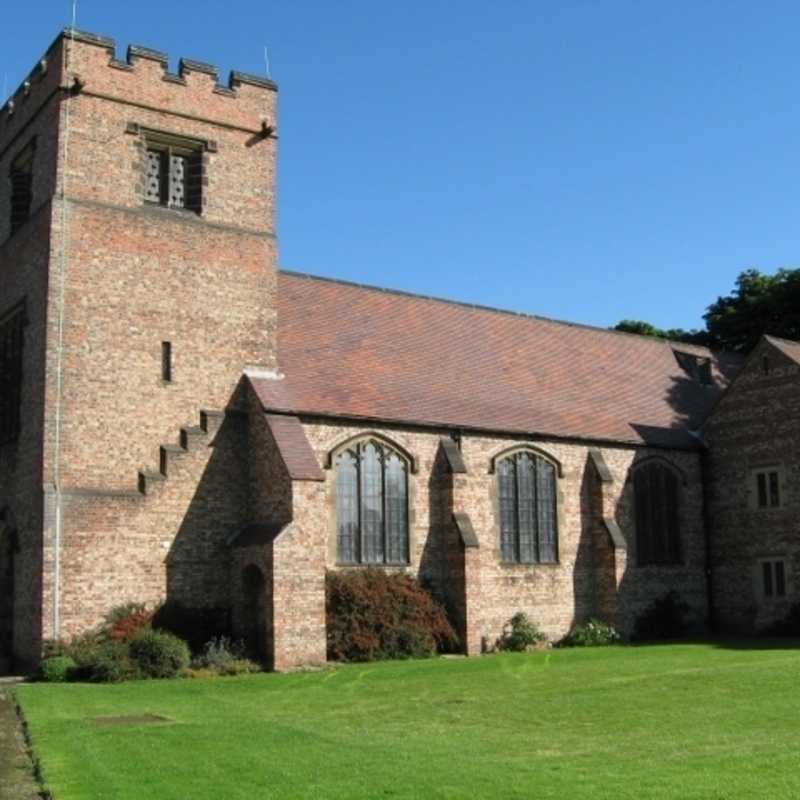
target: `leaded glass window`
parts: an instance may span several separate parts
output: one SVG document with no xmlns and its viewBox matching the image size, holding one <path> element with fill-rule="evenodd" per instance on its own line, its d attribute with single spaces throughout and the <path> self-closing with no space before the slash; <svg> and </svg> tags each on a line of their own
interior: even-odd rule
<svg viewBox="0 0 800 800">
<path fill-rule="evenodd" d="M 392 564 L 408 563 L 408 464 L 402 456 L 387 445 L 374 439 L 369 439 L 358 442 L 339 453 L 335 460 L 337 509 L 337 558 L 341 563 Z"/>
<path fill-rule="evenodd" d="M 556 497 L 556 475 L 554 465 L 546 459 L 531 451 L 522 450 L 497 461 L 497 467 L 502 561 L 506 562 L 527 563 L 555 563 L 558 559 Z"/>
<path fill-rule="evenodd" d="M 655 460 L 636 469 L 633 478 L 635 501 L 635 515 L 637 550 L 637 560 L 640 565 L 681 563 L 679 516 L 680 489 L 678 476 L 668 466 Z"/>
</svg>

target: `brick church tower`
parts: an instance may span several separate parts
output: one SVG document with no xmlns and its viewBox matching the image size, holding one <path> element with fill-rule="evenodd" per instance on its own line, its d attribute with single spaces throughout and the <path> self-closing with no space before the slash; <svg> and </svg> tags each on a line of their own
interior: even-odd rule
<svg viewBox="0 0 800 800">
<path fill-rule="evenodd" d="M 246 492 L 246 448 L 237 446 L 246 423 L 237 408 L 237 388 L 245 369 L 267 374 L 276 367 L 275 119 L 276 87 L 270 80 L 233 72 L 227 86 L 219 85 L 215 66 L 182 59 L 177 75 L 169 72 L 166 54 L 132 46 L 125 61 L 116 58 L 113 40 L 68 29 L 59 35 L 28 79 L 0 111 L 0 354 L 4 386 L 0 387 L 0 654 L 12 651 L 20 665 L 36 660 L 43 640 L 77 632 L 133 593 L 145 603 L 163 597 L 167 588 L 193 605 L 224 606 L 225 574 L 206 569 L 248 503 L 232 486 Z M 239 475 L 223 492 L 210 477 Z"/>
</svg>

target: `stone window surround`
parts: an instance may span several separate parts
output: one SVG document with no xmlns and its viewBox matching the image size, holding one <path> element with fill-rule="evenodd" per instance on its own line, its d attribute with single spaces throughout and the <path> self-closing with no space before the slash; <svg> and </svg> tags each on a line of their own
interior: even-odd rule
<svg viewBox="0 0 800 800">
<path fill-rule="evenodd" d="M 204 217 L 208 191 L 210 163 L 209 154 L 218 153 L 217 141 L 210 140 L 166 130 L 144 126 L 132 121 L 127 123 L 125 132 L 135 137 L 134 145 L 138 151 L 136 171 L 138 175 L 136 193 L 140 201 L 149 207 L 168 211 L 194 217 Z M 192 151 L 198 154 L 200 161 L 200 176 L 199 181 L 200 199 L 197 207 L 177 207 L 168 204 L 149 202 L 145 199 L 145 192 L 148 150 L 152 147 L 161 149 L 174 147 L 184 151 Z"/>
<path fill-rule="evenodd" d="M 505 570 L 515 572 L 532 572 L 538 570 L 552 570 L 561 566 L 561 556 L 560 539 L 562 531 L 566 530 L 565 499 L 563 488 L 564 471 L 560 461 L 537 444 L 529 442 L 519 442 L 510 446 L 504 445 L 490 455 L 488 474 L 494 477 L 489 484 L 490 503 L 493 525 L 492 550 L 498 566 Z M 549 562 L 525 563 L 504 561 L 502 557 L 501 534 L 501 517 L 498 481 L 496 477 L 496 464 L 499 460 L 521 451 L 529 452 L 544 459 L 554 466 L 555 474 L 556 530 L 556 543 L 557 557 L 555 561 Z"/>
<path fill-rule="evenodd" d="M 395 572 L 409 572 L 413 564 L 412 555 L 414 551 L 416 514 L 415 516 L 416 483 L 419 478 L 416 458 L 404 447 L 393 439 L 377 431 L 368 430 L 354 435 L 350 435 L 328 448 L 325 460 L 325 470 L 330 473 L 331 479 L 326 481 L 326 494 L 328 506 L 329 533 L 328 538 L 328 560 L 339 570 L 374 568 Z M 409 560 L 404 563 L 359 563 L 341 562 L 338 557 L 338 530 L 337 493 L 335 461 L 338 454 L 358 443 L 371 440 L 394 450 L 407 464 L 407 482 L 406 505 L 408 536 L 407 547 Z"/>
<path fill-rule="evenodd" d="M 793 582 L 791 570 L 791 561 L 784 552 L 779 554 L 768 554 L 757 556 L 754 563 L 753 574 L 753 588 L 754 596 L 760 605 L 776 605 L 788 603 L 793 594 Z M 773 596 L 766 596 L 764 591 L 763 566 L 766 563 L 774 564 L 776 562 L 782 562 L 784 566 L 785 594 L 778 597 L 773 588 Z"/>
<path fill-rule="evenodd" d="M 786 469 L 782 462 L 773 462 L 753 465 L 748 469 L 747 494 L 747 503 L 748 509 L 762 514 L 786 509 L 787 497 Z M 758 503 L 758 475 L 766 474 L 777 471 L 778 477 L 779 501 L 777 506 L 768 505 L 761 508 Z"/>
<path fill-rule="evenodd" d="M 688 560 L 687 553 L 687 540 L 686 533 L 687 527 L 685 494 L 688 484 L 686 473 L 669 459 L 659 454 L 653 454 L 632 462 L 629 468 L 620 502 L 626 503 L 631 512 L 630 516 L 631 530 L 629 545 L 629 564 L 639 570 L 676 570 L 685 569 Z M 633 475 L 637 469 L 655 462 L 662 464 L 678 478 L 680 488 L 678 514 L 678 538 L 680 558 L 677 562 L 638 564 L 637 536 L 634 507 L 635 503 Z"/>
</svg>

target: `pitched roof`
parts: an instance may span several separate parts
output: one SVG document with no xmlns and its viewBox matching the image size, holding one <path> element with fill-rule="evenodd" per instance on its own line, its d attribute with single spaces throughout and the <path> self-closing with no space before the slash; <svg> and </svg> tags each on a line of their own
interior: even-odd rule
<svg viewBox="0 0 800 800">
<path fill-rule="evenodd" d="M 764 335 L 764 339 L 774 346 L 790 359 L 800 364 L 800 342 L 780 338 L 768 335 Z"/>
<path fill-rule="evenodd" d="M 278 351 L 283 380 L 250 377 L 265 410 L 513 433 L 686 448 L 697 446 L 689 431 L 697 428 L 729 378 L 733 363 L 718 358 L 705 348 L 514 313 L 287 272 L 279 273 Z M 679 366 L 674 350 L 711 359 L 714 386 L 703 386 Z"/>
</svg>

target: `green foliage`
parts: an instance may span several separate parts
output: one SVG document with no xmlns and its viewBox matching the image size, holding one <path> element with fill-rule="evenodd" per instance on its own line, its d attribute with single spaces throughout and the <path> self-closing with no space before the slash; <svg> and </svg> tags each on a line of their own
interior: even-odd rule
<svg viewBox="0 0 800 800">
<path fill-rule="evenodd" d="M 545 640 L 545 636 L 524 612 L 518 612 L 506 623 L 502 634 L 497 643 L 497 649 L 505 651 L 521 652 L 532 648 Z"/>
<path fill-rule="evenodd" d="M 761 335 L 768 334 L 790 339 L 800 339 L 800 269 L 788 270 L 783 268 L 772 275 L 762 273 L 754 268 L 741 273 L 736 280 L 736 287 L 730 295 L 720 298 L 710 305 L 704 317 L 708 331 L 716 342 L 726 349 L 746 353 L 756 344 Z"/>
<path fill-rule="evenodd" d="M 69 659 L 73 665 L 65 674 L 65 680 L 99 682 L 118 682 L 143 677 L 173 677 L 190 662 L 187 645 L 171 634 L 153 630 L 151 624 L 155 612 L 138 603 L 130 603 L 113 608 L 99 626 L 69 641 L 52 641 L 45 644 L 45 662 L 57 657 Z M 230 671 L 245 669 L 240 665 L 230 667 Z"/>
<path fill-rule="evenodd" d="M 191 669 L 195 674 L 190 677 L 208 677 L 216 675 L 233 675 L 254 673 L 261 671 L 261 667 L 246 657 L 246 649 L 244 643 L 240 641 L 234 641 L 222 635 L 207 642 L 201 654 L 193 659 Z"/>
<path fill-rule="evenodd" d="M 606 646 L 620 643 L 623 639 L 613 626 L 600 620 L 591 618 L 587 622 L 575 625 L 561 641 L 559 646 L 574 647 Z"/>
<path fill-rule="evenodd" d="M 128 646 L 131 660 L 135 665 L 141 677 L 154 678 L 169 678 L 176 677 L 190 663 L 190 653 L 187 643 L 167 631 L 145 630 L 135 638 L 131 640 Z"/>
<path fill-rule="evenodd" d="M 653 602 L 636 620 L 634 632 L 632 639 L 636 641 L 648 641 L 678 639 L 686 635 L 687 631 L 687 624 L 686 617 L 689 611 L 689 607 L 675 591 L 670 591 Z"/>
<path fill-rule="evenodd" d="M 784 618 L 770 625 L 760 632 L 762 635 L 778 637 L 800 637 L 800 603 L 796 603 L 792 605 Z"/>
<path fill-rule="evenodd" d="M 430 656 L 441 650 L 455 648 L 457 637 L 441 605 L 414 579 L 408 575 L 387 573 L 379 569 L 367 568 L 345 572 L 329 572 L 326 578 L 326 611 L 328 658 L 332 660 L 359 661 Z"/>
<path fill-rule="evenodd" d="M 626 320 L 620 321 L 613 329 L 618 331 L 681 342 L 699 345 L 710 345 L 712 340 L 707 331 L 676 329 L 660 329 L 647 322 L 639 320 Z"/>
<path fill-rule="evenodd" d="M 105 683 L 115 683 L 134 679 L 139 677 L 137 666 L 130 658 L 129 647 L 128 643 L 112 640 L 108 640 L 99 644 L 94 651 L 87 650 L 82 654 L 83 661 L 76 670 L 76 678 L 92 682 Z"/>
<path fill-rule="evenodd" d="M 480 798 L 563 800 L 797 800 L 800 796 L 800 726 L 797 722 L 800 647 L 790 640 L 775 644 L 751 639 L 657 646 L 558 649 L 500 658 L 440 659 L 345 665 L 321 673 L 265 674 L 227 680 L 138 681 L 114 686 L 32 684 L 16 687 L 47 788 L 56 798 L 236 800 L 267 797 L 337 800 Z M 96 716 L 134 717 L 150 712 L 179 723 L 109 727 L 95 724 Z"/>
<path fill-rule="evenodd" d="M 231 635 L 230 616 L 228 610 L 223 608 L 191 608 L 174 601 L 168 601 L 156 610 L 152 622 L 152 628 L 171 633 L 186 641 L 193 653 L 201 653 L 207 642 L 217 637 L 227 637 Z"/>
<path fill-rule="evenodd" d="M 57 683 L 62 683 L 70 680 L 74 671 L 77 666 L 76 662 L 71 657 L 64 655 L 55 655 L 45 658 L 41 663 L 39 669 L 39 679 L 46 682 Z"/>
<path fill-rule="evenodd" d="M 112 640 L 127 642 L 134 638 L 143 631 L 151 627 L 154 611 L 147 608 L 145 604 L 135 603 L 129 603 L 112 609 L 106 616 L 103 627 L 104 632 Z"/>
<path fill-rule="evenodd" d="M 756 269 L 750 269 L 738 274 L 732 293 L 719 297 L 709 305 L 704 316 L 705 330 L 686 331 L 680 329 L 662 330 L 646 322 L 635 320 L 623 320 L 613 329 L 707 346 L 717 349 L 746 353 L 752 349 L 763 334 L 796 340 L 800 338 L 800 269 L 781 269 L 771 275 L 763 273 Z"/>
</svg>

